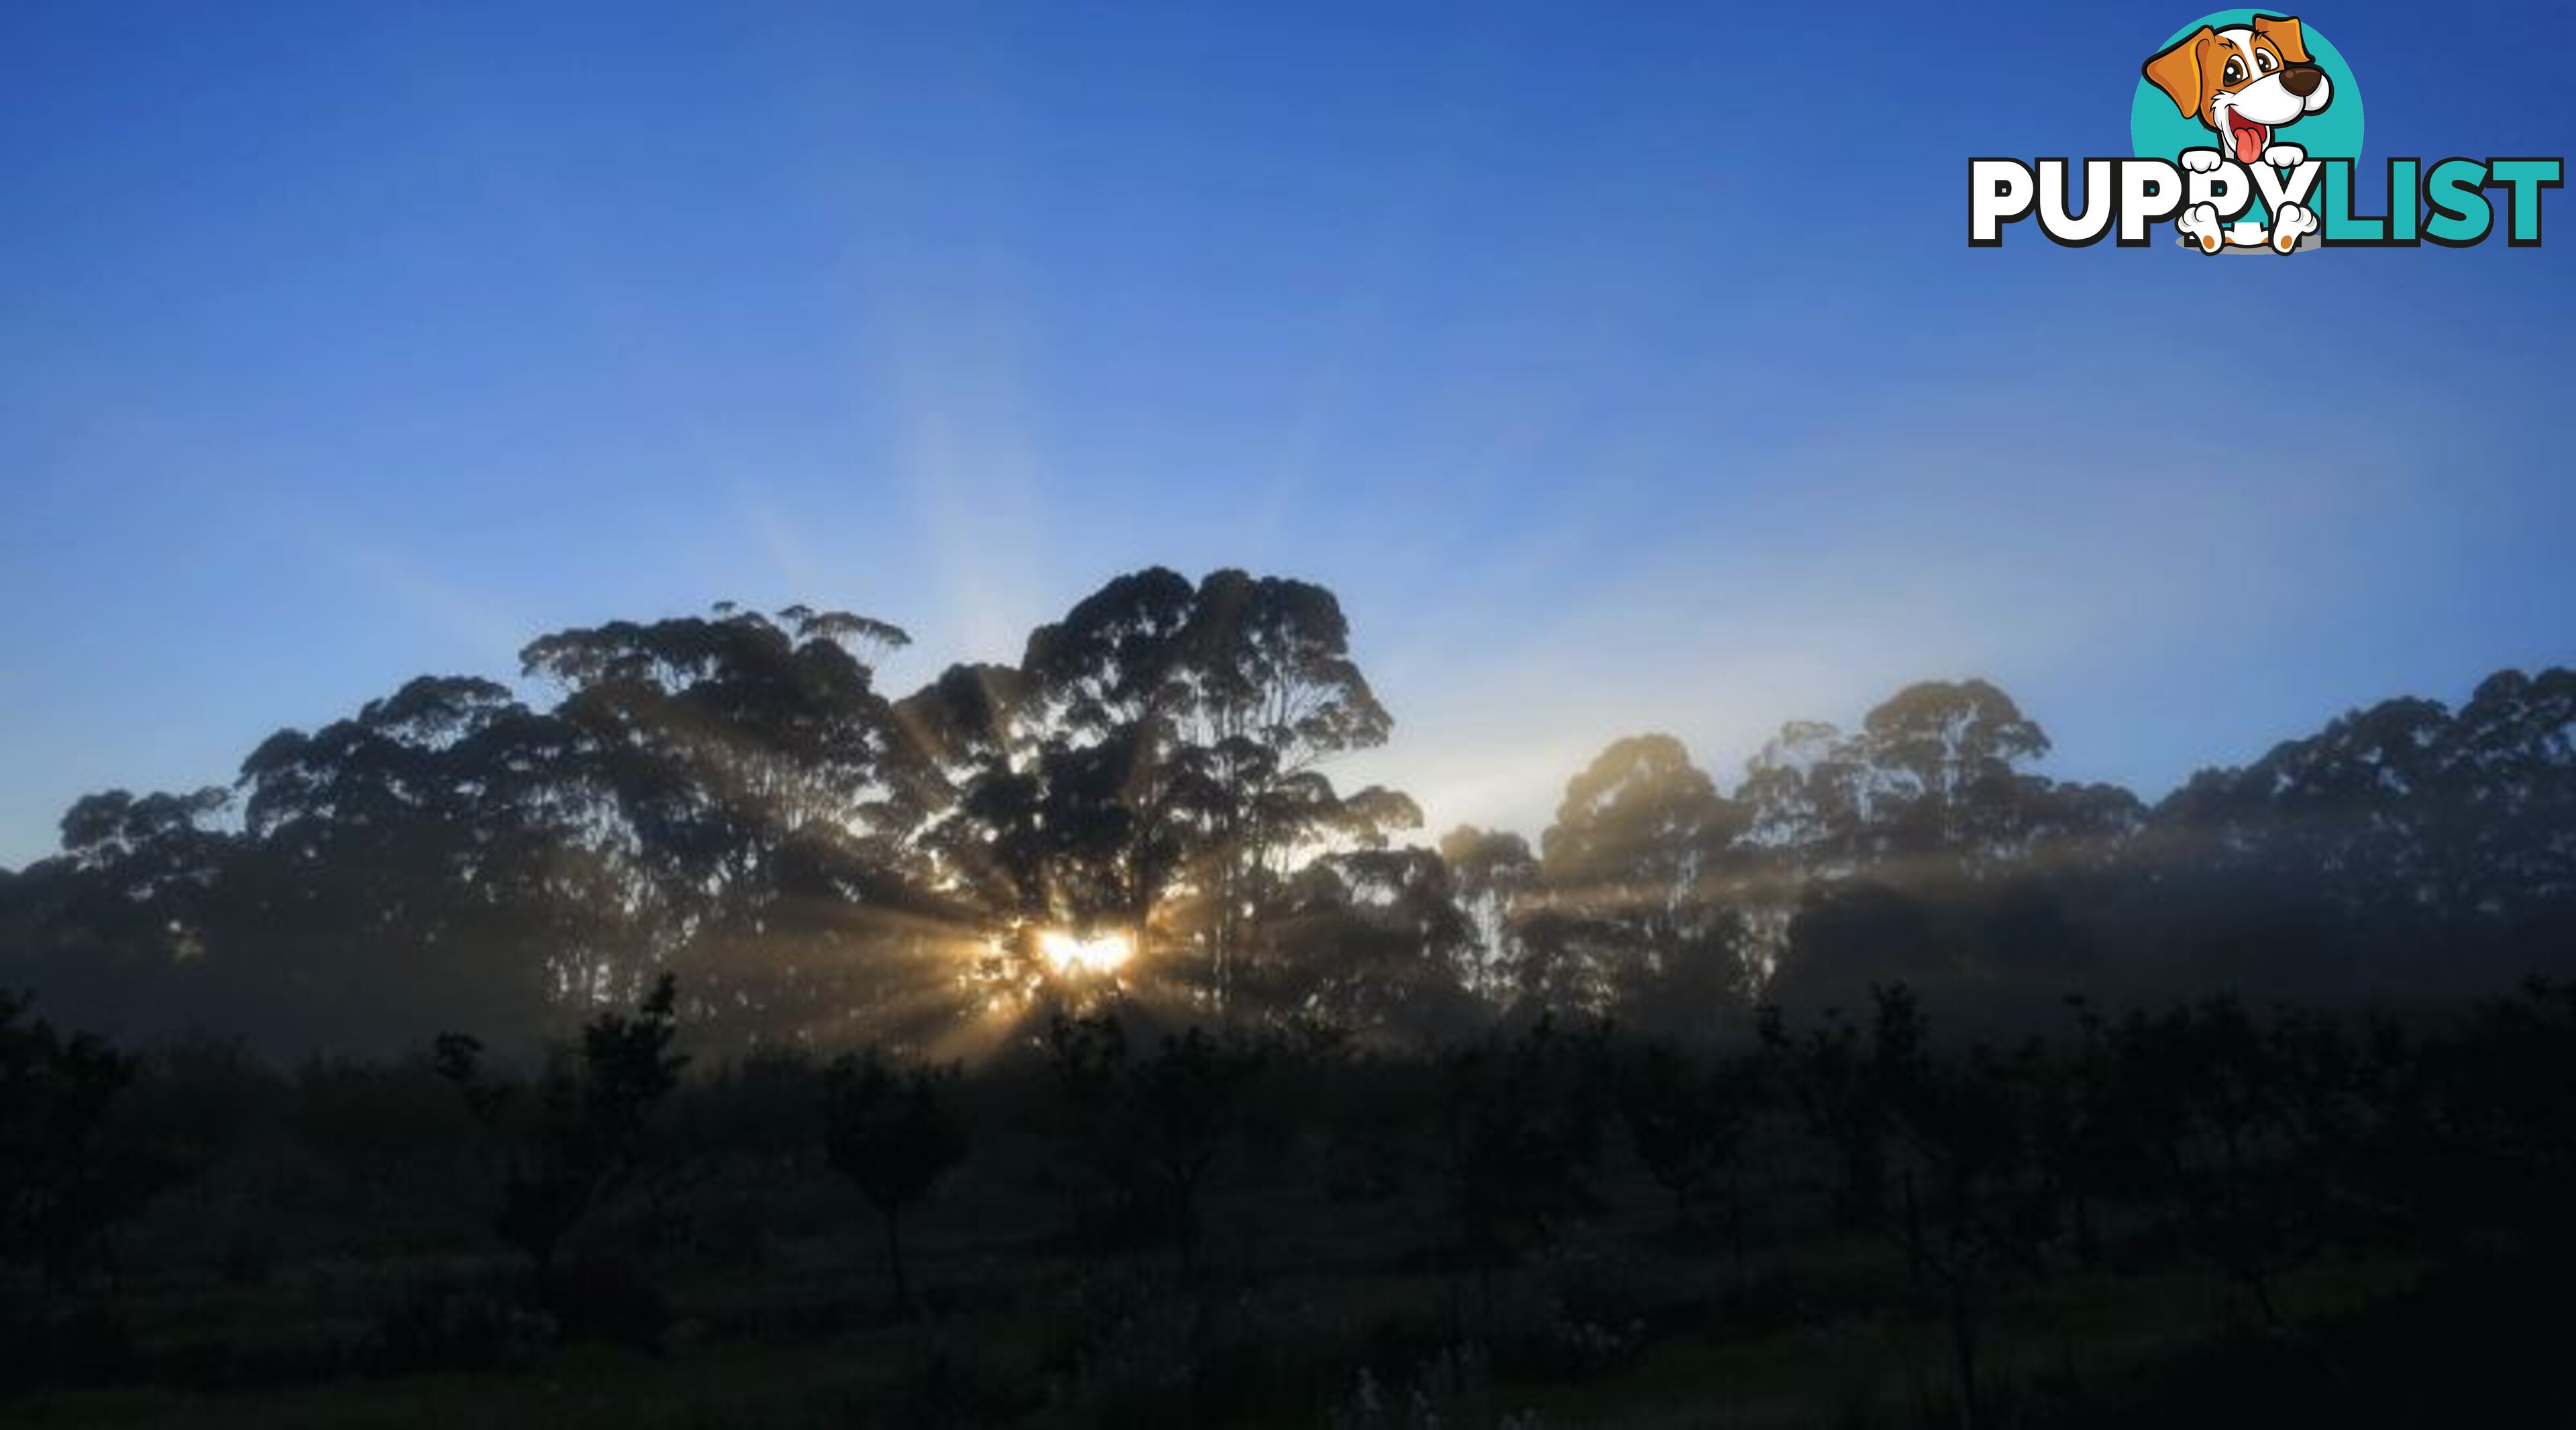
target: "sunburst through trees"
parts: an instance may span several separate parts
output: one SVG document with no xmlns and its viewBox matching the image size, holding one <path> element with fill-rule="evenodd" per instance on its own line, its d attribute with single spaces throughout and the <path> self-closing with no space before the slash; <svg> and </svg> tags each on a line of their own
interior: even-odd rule
<svg viewBox="0 0 2576 1430">
<path fill-rule="evenodd" d="M 955 665 L 901 699 L 879 691 L 877 661 L 909 638 L 892 624 L 803 606 L 565 629 L 528 645 L 519 682 L 424 676 L 320 729 L 282 731 L 252 750 L 232 788 L 82 799 L 63 818 L 63 852 L 0 882 L 0 983 L 30 984 L 71 1020 L 129 1031 L 211 1025 L 284 1049 L 399 1047 L 453 1026 L 527 1048 L 676 974 L 711 1053 L 763 1043 L 887 1047 L 948 1058 L 1041 1039 L 1050 1014 L 1115 1006 L 1167 1023 L 1317 1025 L 1395 1043 L 1455 1035 L 1505 1015 L 1605 1014 L 1653 1034 L 1692 1036 L 1737 1022 L 1758 1002 L 1864 1008 L 1873 984 L 1905 980 L 1960 1018 L 2010 1021 L 2079 990 L 2110 996 L 2232 985 L 2253 993 L 2478 988 L 2520 971 L 2576 922 L 2576 673 L 2497 674 L 2457 711 L 2427 700 L 2387 701 L 2238 769 L 2207 770 L 2163 803 L 2035 772 L 2049 737 L 2006 693 L 1980 680 L 1909 685 L 1851 729 L 1793 721 L 1727 786 L 1668 734 L 1618 738 L 1574 778 L 1543 837 L 1459 828 L 1427 848 L 1420 809 L 1399 791 L 1337 786 L 1334 761 L 1388 741 L 1394 723 L 1354 660 L 1341 606 L 1322 586 L 1224 569 L 1198 581 L 1156 568 L 1117 577 L 1030 636 L 1016 665 Z"/>
</svg>

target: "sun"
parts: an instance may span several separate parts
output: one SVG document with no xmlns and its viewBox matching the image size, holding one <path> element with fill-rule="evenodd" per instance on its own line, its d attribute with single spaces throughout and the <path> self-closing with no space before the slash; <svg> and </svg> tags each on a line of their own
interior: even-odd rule
<svg viewBox="0 0 2576 1430">
<path fill-rule="evenodd" d="M 1057 973 L 1069 975 L 1100 975 L 1114 972 L 1132 958 L 1133 944 L 1125 935 L 1114 933 L 1082 936 L 1061 928 L 1040 931 L 1036 941 L 1038 950 Z"/>
</svg>

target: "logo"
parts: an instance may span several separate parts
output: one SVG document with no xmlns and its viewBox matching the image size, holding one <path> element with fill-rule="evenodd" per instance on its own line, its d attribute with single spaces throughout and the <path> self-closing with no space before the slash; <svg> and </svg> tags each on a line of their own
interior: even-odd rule
<svg viewBox="0 0 2576 1430">
<path fill-rule="evenodd" d="M 2472 246 L 2502 227 L 2512 247 L 2541 243 L 2543 194 L 2564 182 L 2561 158 L 2448 158 L 2428 166 L 2416 156 L 2387 159 L 2387 214 L 2357 212 L 2353 176 L 2362 155 L 2363 116 L 2360 88 L 2344 58 L 2324 35 L 2294 16 L 2238 10 L 2219 12 L 2180 28 L 2142 59 L 2131 102 L 2131 158 L 1972 159 L 1969 166 L 1970 246 L 2000 247 L 2004 225 L 2034 218 L 2043 235 L 2064 246 L 2088 246 L 2111 234 L 2120 247 L 2147 247 L 2153 225 L 2170 221 L 2176 243 L 2204 254 L 2289 254 L 2319 247 Z"/>
</svg>

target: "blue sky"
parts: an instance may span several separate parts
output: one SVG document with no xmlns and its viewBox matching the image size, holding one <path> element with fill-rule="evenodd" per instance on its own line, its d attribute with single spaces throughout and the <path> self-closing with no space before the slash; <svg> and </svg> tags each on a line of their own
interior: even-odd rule
<svg viewBox="0 0 2576 1430">
<path fill-rule="evenodd" d="M 41 855 L 63 805 L 88 789 L 215 783 L 269 730 L 323 722 L 420 671 L 509 674 L 527 637 L 571 623 L 806 599 L 899 621 L 920 641 L 887 675 L 906 689 L 952 658 L 995 658 L 1105 576 L 1149 562 L 1303 574 L 1339 591 L 1399 730 L 1353 773 L 1413 786 L 1433 817 L 1538 826 L 1578 763 L 1619 733 L 1668 728 L 1724 778 L 1785 718 L 1851 719 L 1906 679 L 1976 673 L 2001 681 L 2058 739 L 2052 772 L 2163 789 L 2385 693 L 2460 697 L 2484 671 L 2576 659 L 2576 519 L 2563 425 L 2576 352 L 2575 214 L 2550 245 L 2209 260 L 2171 249 L 2060 251 L 2023 225 L 1996 251 L 1962 243 L 1967 156 L 2123 154 L 2138 63 L 2194 11 L 2169 7 L 1269 5 L 1018 6 L 10 6 L 0 38 L 0 864 Z M 2576 147 L 2567 6 L 2346 4 L 2303 12 L 2351 61 L 2368 104 L 2370 155 L 2560 155 Z"/>
</svg>

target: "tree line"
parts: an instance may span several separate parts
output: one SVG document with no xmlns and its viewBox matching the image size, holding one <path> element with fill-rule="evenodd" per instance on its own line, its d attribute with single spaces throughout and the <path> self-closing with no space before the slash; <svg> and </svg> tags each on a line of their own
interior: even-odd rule
<svg viewBox="0 0 2576 1430">
<path fill-rule="evenodd" d="M 1752 1036 L 1721 1046 L 1634 1036 L 1601 1019 L 1541 1017 L 1401 1058 L 1314 1026 L 1152 1033 L 1118 1010 L 1050 1013 L 1044 1035 L 967 1071 L 874 1047 L 830 1058 L 774 1046 L 682 1080 L 692 1034 L 669 976 L 530 1070 L 487 1066 L 477 1039 L 453 1032 L 393 1063 L 314 1059 L 289 1074 L 212 1042 L 133 1057 L 0 1001 L 0 1290 L 0 1370 L 19 1387 L 158 1383 L 202 1390 L 527 1368 L 567 1341 L 665 1350 L 671 1335 L 831 1347 L 848 1326 L 911 1326 L 943 1348 L 969 1328 L 1040 1352 L 961 1379 L 945 1352 L 874 1393 L 867 1410 L 894 1423 L 1279 1423 L 1530 1423 L 1496 1412 L 1494 1355 L 1521 1392 L 1626 1375 L 1660 1342 L 1730 1344 L 1854 1317 L 1890 1317 L 1927 1331 L 1911 1425 L 2359 1422 L 2557 1423 L 2576 1403 L 2544 1347 L 2576 1250 L 2567 1209 L 2576 1193 L 2576 985 L 2543 981 L 2436 1018 L 2252 1008 L 2226 996 L 2116 1015 L 2076 1000 L 2045 1035 L 1943 1040 L 1912 990 L 1881 984 L 1851 1013 L 1760 1010 Z M 293 1227 L 322 1254 L 399 1237 L 413 1275 L 357 1322 L 335 1311 L 286 1353 L 240 1325 L 181 1350 L 128 1314 L 149 1295 L 256 1297 L 282 1267 L 225 1210 L 244 1176 L 294 1187 Z M 2220 1350 L 2161 1364 L 2145 1383 L 1997 1357 L 1995 1345 L 2037 1305 L 2151 1303 L 2177 1283 L 2223 1288 Z M 1249 1310 L 1312 1292 L 1307 1269 L 1246 1248 L 1286 1205 L 1311 1247 L 1402 1227 L 1405 1296 L 1435 1295 L 1357 1346 Z M 995 1255 L 1144 1297 L 1109 1320 L 1081 1310 L 1054 1332 L 1013 1286 L 966 1285 Z M 960 1182 L 979 1195 L 975 1242 L 920 1272 L 906 1232 Z M 1620 1234 L 1689 1274 L 1586 1269 Z M 1375 1406 L 1378 1373 L 1411 1390 L 1411 1416 L 1389 1420 L 1319 1396 Z M 157 1261 L 119 1253 L 117 1234 L 151 1208 Z M 811 1247 L 844 1264 L 819 1278 Z"/>
<path fill-rule="evenodd" d="M 63 816 L 61 852 L 0 879 L 0 986 L 31 986 L 66 1021 L 144 1035 L 192 1025 L 241 1032 L 274 1049 L 397 1048 L 464 1026 L 513 1051 L 536 1048 L 673 975 L 709 1047 L 880 1045 L 943 1057 L 1042 1040 L 1050 1013 L 1112 1005 L 1170 1027 L 1335 1028 L 1387 1044 L 1425 1044 L 1544 1015 L 1609 1017 L 1648 1034 L 1693 1038 L 1747 1025 L 1756 1006 L 1863 1009 L 1873 986 L 1905 982 L 1967 1025 L 2045 1019 L 2069 993 L 2140 1003 L 2232 989 L 2252 997 L 2458 997 L 2555 965 L 2576 942 L 2576 671 L 2498 672 L 2460 708 L 2402 698 L 2349 714 L 2244 766 L 2207 769 L 2162 801 L 2037 773 L 2050 739 L 2004 692 L 1981 679 L 1909 685 L 1850 728 L 1793 721 L 1725 788 L 1667 734 L 1620 738 L 1574 777 L 1541 839 L 1464 827 L 1431 842 L 1402 792 L 1336 785 L 1333 762 L 1388 740 L 1394 722 L 1351 657 L 1348 624 L 1329 590 L 1293 579 L 1148 570 L 1117 577 L 1032 634 L 1017 665 L 957 665 L 899 698 L 878 689 L 877 663 L 909 638 L 887 622 L 803 606 L 561 630 L 525 647 L 519 683 L 424 675 L 338 721 L 262 741 L 228 788 L 84 797 Z M 1115 967 L 1051 956 L 1063 939 L 1118 950 Z"/>
</svg>

